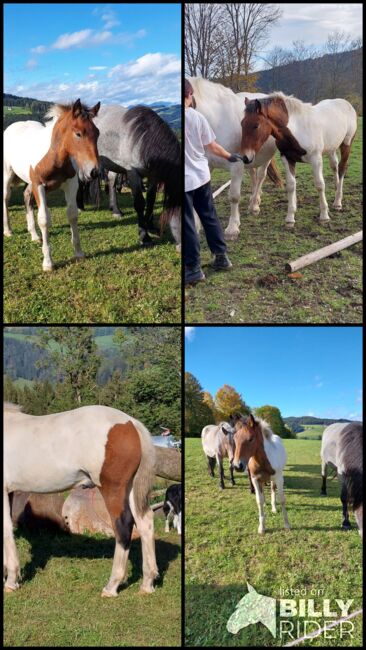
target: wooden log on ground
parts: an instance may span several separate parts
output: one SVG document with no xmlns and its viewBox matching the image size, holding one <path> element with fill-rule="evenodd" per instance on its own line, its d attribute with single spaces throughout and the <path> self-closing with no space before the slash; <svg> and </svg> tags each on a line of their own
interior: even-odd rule
<svg viewBox="0 0 366 650">
<path fill-rule="evenodd" d="M 353 235 L 347 237 L 334 243 L 312 252 L 286 264 L 286 271 L 293 272 L 305 267 L 311 264 L 359 242 L 362 241 L 363 235 L 363 231 L 359 231 Z"/>
<path fill-rule="evenodd" d="M 231 184 L 231 180 L 230 180 L 224 184 L 219 188 L 217 190 L 213 192 L 213 198 L 215 198 Z"/>
<path fill-rule="evenodd" d="M 155 474 L 160 477 L 175 481 L 181 481 L 182 471 L 182 456 L 178 449 L 155 446 L 156 457 L 155 462 Z"/>
</svg>

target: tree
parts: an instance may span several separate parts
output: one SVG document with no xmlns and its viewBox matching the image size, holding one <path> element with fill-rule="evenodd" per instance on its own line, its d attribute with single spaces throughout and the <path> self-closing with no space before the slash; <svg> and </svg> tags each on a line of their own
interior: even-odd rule
<svg viewBox="0 0 366 650">
<path fill-rule="evenodd" d="M 100 357 L 97 352 L 97 348 L 93 336 L 92 327 L 63 326 L 49 328 L 38 333 L 35 343 L 40 348 L 46 350 L 48 354 L 38 362 L 39 367 L 51 369 L 59 381 L 64 382 L 70 392 L 74 407 L 95 402 L 95 395 L 97 387 L 96 377 L 100 362 Z"/>
<path fill-rule="evenodd" d="M 219 40 L 216 36 L 219 30 L 220 16 L 222 9 L 219 4 L 201 3 L 197 4 L 188 2 L 185 6 L 185 64 L 186 72 L 191 76 L 201 76 L 209 79 L 213 72 L 217 55 L 220 48 Z"/>
<path fill-rule="evenodd" d="M 264 419 L 270 426 L 274 433 L 278 435 L 283 438 L 289 438 L 293 437 L 291 431 L 284 422 L 280 411 L 277 407 L 269 405 L 265 405 L 255 409 L 255 415 L 260 418 Z"/>
<path fill-rule="evenodd" d="M 25 386 L 20 397 L 20 402 L 25 413 L 32 415 L 44 415 L 53 412 L 52 407 L 55 396 L 55 391 L 50 381 L 46 380 L 47 381 L 36 381 L 30 386 Z"/>
<path fill-rule="evenodd" d="M 212 414 L 213 422 L 219 421 L 218 420 L 218 418 L 214 401 L 212 395 L 207 391 L 203 391 L 202 395 L 202 399 L 203 403 L 207 405 L 210 410 Z"/>
<path fill-rule="evenodd" d="M 3 386 L 4 401 L 10 402 L 16 404 L 18 403 L 18 392 L 17 388 L 9 375 L 5 374 L 4 379 L 4 388 Z"/>
<path fill-rule="evenodd" d="M 226 384 L 218 390 L 215 397 L 215 406 L 218 418 L 218 421 L 227 420 L 231 414 L 237 413 L 248 414 L 250 413 L 250 409 L 237 391 L 229 385 Z"/>
<path fill-rule="evenodd" d="M 197 379 L 191 373 L 187 372 L 185 374 L 185 434 L 193 437 L 199 437 L 204 426 L 213 423 L 214 418 L 211 409 L 204 401 L 204 394 L 201 386 Z"/>
</svg>

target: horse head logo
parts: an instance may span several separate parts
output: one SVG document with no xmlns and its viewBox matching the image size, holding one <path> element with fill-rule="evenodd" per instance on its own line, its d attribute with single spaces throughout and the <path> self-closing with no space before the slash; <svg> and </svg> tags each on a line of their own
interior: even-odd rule
<svg viewBox="0 0 366 650">
<path fill-rule="evenodd" d="M 265 625 L 274 637 L 276 636 L 276 599 L 261 595 L 247 582 L 248 592 L 238 603 L 235 610 L 227 622 L 227 630 L 233 634 L 237 634 L 243 627 L 260 622 Z"/>
</svg>

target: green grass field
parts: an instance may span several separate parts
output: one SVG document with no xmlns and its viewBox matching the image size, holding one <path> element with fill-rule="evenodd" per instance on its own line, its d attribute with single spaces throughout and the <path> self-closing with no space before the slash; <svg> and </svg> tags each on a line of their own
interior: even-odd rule
<svg viewBox="0 0 366 650">
<path fill-rule="evenodd" d="M 156 584 L 156 591 L 150 595 L 139 594 L 139 589 L 142 579 L 141 544 L 139 539 L 132 542 L 130 554 L 128 584 L 121 589 L 118 598 L 102 599 L 100 594 L 110 575 L 114 550 L 114 540 L 100 535 L 53 535 L 46 533 L 24 536 L 24 532 L 17 533 L 17 546 L 20 553 L 23 578 L 24 582 L 18 592 L 6 594 L 4 613 L 4 647 L 90 647 L 181 646 L 181 568 L 180 539 L 176 532 L 164 533 L 164 519 L 156 518 L 156 544 L 157 562 L 161 575 Z"/>
<path fill-rule="evenodd" d="M 263 186 L 260 215 L 249 214 L 249 175 L 245 173 L 240 207 L 241 229 L 239 239 L 228 243 L 228 252 L 234 268 L 224 273 L 214 272 L 210 267 L 211 254 L 202 233 L 202 263 L 206 281 L 186 290 L 186 323 L 362 323 L 362 243 L 357 244 L 336 254 L 334 258 L 327 258 L 301 270 L 299 277 L 291 278 L 285 270 L 285 263 L 341 239 L 362 229 L 362 118 L 359 118 L 359 126 L 351 153 L 349 167 L 344 184 L 343 210 L 339 213 L 332 208 L 335 193 L 333 179 L 328 160 L 324 157 L 324 174 L 331 221 L 326 227 L 318 223 L 319 205 L 318 193 L 314 186 L 311 165 L 296 165 L 298 208 L 295 227 L 291 232 L 284 225 L 287 208 L 286 188 L 275 188 L 267 178 Z M 227 189 L 216 198 L 216 207 L 224 229 L 228 225 L 230 206 Z M 217 189 L 230 178 L 228 171 L 214 170 L 212 174 L 212 189 Z M 276 153 L 277 167 L 285 181 L 283 166 Z"/>
<path fill-rule="evenodd" d="M 200 439 L 185 439 L 185 555 L 186 643 L 189 647 L 198 646 L 250 647 L 255 646 L 282 646 L 281 639 L 273 637 L 262 623 L 244 628 L 235 636 L 226 630 L 226 623 L 239 601 L 247 592 L 247 581 L 262 595 L 280 598 L 280 589 L 298 588 L 307 590 L 303 598 L 313 597 L 317 606 L 323 605 L 323 598 L 336 599 L 355 599 L 350 611 L 362 608 L 362 543 L 352 516 L 353 530 L 348 532 L 341 531 L 342 513 L 337 481 L 328 481 L 328 497 L 320 497 L 320 441 L 284 440 L 289 457 L 285 471 L 285 487 L 286 503 L 291 531 L 285 532 L 281 511 L 271 514 L 269 487 L 266 488 L 266 532 L 263 537 L 258 534 L 258 512 L 254 495 L 250 495 L 247 476 L 236 474 L 236 486 L 232 488 L 226 477 L 226 490 L 219 490 L 217 472 L 214 479 L 209 478 Z M 332 630 L 333 639 L 326 639 L 322 636 L 306 642 L 306 646 L 362 646 L 361 616 L 354 618 L 354 635 L 352 641 L 339 639 L 339 627 Z M 324 589 L 322 598 L 310 595 L 312 589 Z M 229 476 L 227 459 L 225 465 L 225 477 Z"/>
<path fill-rule="evenodd" d="M 304 427 L 304 431 L 302 432 L 297 433 L 296 436 L 299 439 L 305 438 L 307 439 L 311 438 L 318 439 L 320 440 L 324 431 L 326 427 L 325 425 L 318 425 L 314 424 L 316 425 L 301 425 Z"/>
<path fill-rule="evenodd" d="M 74 263 L 70 232 L 62 192 L 52 192 L 48 198 L 52 219 L 50 231 L 50 244 L 56 268 L 52 273 L 43 273 L 41 245 L 31 241 L 26 225 L 21 189 L 13 190 L 10 208 L 10 219 L 14 235 L 4 241 L 4 321 L 10 323 L 115 323 L 132 322 L 157 323 L 161 322 L 176 323 L 181 321 L 180 273 L 181 260 L 172 241 L 169 229 L 165 229 L 162 239 L 155 237 L 155 245 L 145 248 L 140 246 L 138 239 L 137 217 L 132 204 L 132 194 L 124 193 L 119 196 L 119 203 L 124 215 L 122 221 L 113 218 L 107 206 L 107 199 L 102 192 L 102 207 L 99 211 L 86 205 L 86 211 L 79 215 L 79 228 L 81 244 L 87 258 Z M 162 208 L 161 201 L 157 201 L 155 215 L 156 223 Z"/>
<path fill-rule="evenodd" d="M 13 114 L 20 115 L 28 115 L 32 113 L 32 111 L 28 108 L 20 106 L 14 106 L 10 107 L 11 109 L 10 111 L 8 106 L 3 106 L 3 115 L 7 115 L 8 116 Z"/>
</svg>

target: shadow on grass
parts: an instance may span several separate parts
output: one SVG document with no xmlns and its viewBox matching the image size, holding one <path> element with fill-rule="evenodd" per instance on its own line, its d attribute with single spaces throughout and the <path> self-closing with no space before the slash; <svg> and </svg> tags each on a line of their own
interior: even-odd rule
<svg viewBox="0 0 366 650">
<path fill-rule="evenodd" d="M 27 528 L 18 526 L 14 537 L 24 537 L 30 543 L 32 557 L 22 570 L 22 583 L 30 581 L 36 574 L 39 569 L 44 569 L 50 559 L 54 557 L 86 559 L 101 559 L 106 558 L 110 559 L 110 570 L 111 572 L 115 546 L 115 538 L 102 538 L 98 539 L 84 535 L 54 533 L 47 531 L 31 532 Z M 155 543 L 156 547 L 156 558 L 159 571 L 159 578 L 155 581 L 155 585 L 163 585 L 165 576 L 172 561 L 177 558 L 180 553 L 180 545 L 157 539 Z M 142 563 L 141 540 L 137 539 L 132 542 L 129 555 L 132 567 L 132 572 L 128 579 L 128 586 L 142 580 Z M 104 576 L 107 584 L 110 572 Z M 125 585 L 121 585 L 120 589 L 124 589 Z"/>
</svg>

